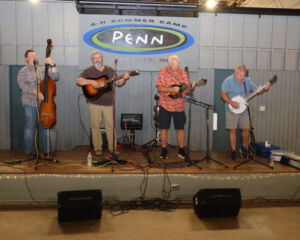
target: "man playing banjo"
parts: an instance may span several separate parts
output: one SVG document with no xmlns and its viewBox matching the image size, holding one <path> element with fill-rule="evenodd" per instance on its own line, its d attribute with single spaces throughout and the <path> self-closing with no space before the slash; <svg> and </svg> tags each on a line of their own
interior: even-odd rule
<svg viewBox="0 0 300 240">
<path fill-rule="evenodd" d="M 239 127 L 242 131 L 242 142 L 241 153 L 243 158 L 246 158 L 248 155 L 249 131 L 250 126 L 249 123 L 249 116 L 247 110 L 239 114 L 235 114 L 229 110 L 229 104 L 235 109 L 239 109 L 240 103 L 232 100 L 233 97 L 238 95 L 242 96 L 246 98 L 249 94 L 259 88 L 253 83 L 252 79 L 246 76 L 247 70 L 245 65 L 240 64 L 236 66 L 234 74 L 228 77 L 223 81 L 221 89 L 221 98 L 225 101 L 226 127 L 229 131 L 229 139 L 231 150 L 231 157 L 234 161 L 237 157 L 236 146 L 236 129 Z M 270 82 L 266 82 L 264 90 L 268 90 L 270 86 Z"/>
</svg>

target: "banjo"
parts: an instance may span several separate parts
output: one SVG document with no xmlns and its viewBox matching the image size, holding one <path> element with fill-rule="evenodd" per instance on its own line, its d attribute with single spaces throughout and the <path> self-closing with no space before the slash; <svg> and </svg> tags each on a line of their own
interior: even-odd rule
<svg viewBox="0 0 300 240">
<path fill-rule="evenodd" d="M 247 108 L 248 104 L 248 101 L 256 95 L 266 88 L 266 84 L 264 84 L 264 85 L 260 87 L 252 93 L 246 98 L 244 96 L 238 95 L 235 96 L 230 99 L 233 101 L 239 103 L 239 108 L 235 108 L 230 104 L 228 104 L 229 111 L 235 114 L 240 114 L 244 112 Z M 271 85 L 277 81 L 277 77 L 275 74 L 272 79 L 269 81 Z"/>
</svg>

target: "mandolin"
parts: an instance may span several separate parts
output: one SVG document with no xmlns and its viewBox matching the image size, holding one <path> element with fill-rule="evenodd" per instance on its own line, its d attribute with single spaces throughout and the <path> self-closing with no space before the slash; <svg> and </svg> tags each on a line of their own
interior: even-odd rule
<svg viewBox="0 0 300 240">
<path fill-rule="evenodd" d="M 197 84 L 194 86 L 198 86 L 205 85 L 207 81 L 206 79 L 199 79 L 201 80 L 197 80 L 190 84 L 184 84 L 186 83 L 179 84 L 175 84 L 170 87 L 174 87 L 176 86 L 180 88 L 179 92 L 170 92 L 166 94 L 173 99 L 176 99 L 182 97 L 182 96 L 184 92 L 187 88 L 192 86 L 193 83 Z"/>
<path fill-rule="evenodd" d="M 112 85 L 111 83 L 120 79 L 123 78 L 124 74 L 118 76 L 113 78 L 109 78 L 108 76 L 104 75 L 99 78 L 95 79 L 87 79 L 89 80 L 93 80 L 99 82 L 99 83 L 102 82 L 104 83 L 104 86 L 100 88 L 95 88 L 90 84 L 83 86 L 82 87 L 83 92 L 85 97 L 90 100 L 94 100 L 96 99 L 105 93 L 111 91 L 112 89 Z M 130 71 L 129 74 L 130 76 L 134 76 L 139 75 L 139 71 L 137 70 L 133 70 L 135 71 Z"/>
<path fill-rule="evenodd" d="M 235 114 L 240 114 L 244 112 L 247 109 L 248 101 L 263 90 L 265 89 L 266 85 L 265 83 L 264 85 L 259 88 L 251 94 L 246 98 L 240 95 L 237 95 L 231 98 L 232 101 L 239 103 L 239 108 L 235 108 L 230 104 L 228 104 L 229 111 Z M 277 81 L 277 77 L 275 74 L 272 79 L 269 81 L 271 85 Z"/>
</svg>

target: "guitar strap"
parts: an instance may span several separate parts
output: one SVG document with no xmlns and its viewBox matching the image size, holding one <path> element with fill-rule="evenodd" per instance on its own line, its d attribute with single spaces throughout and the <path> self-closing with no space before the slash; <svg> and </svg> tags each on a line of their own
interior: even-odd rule
<svg viewBox="0 0 300 240">
<path fill-rule="evenodd" d="M 247 89 L 245 81 L 243 82 L 244 84 L 244 88 L 246 96 L 247 98 Z"/>
</svg>

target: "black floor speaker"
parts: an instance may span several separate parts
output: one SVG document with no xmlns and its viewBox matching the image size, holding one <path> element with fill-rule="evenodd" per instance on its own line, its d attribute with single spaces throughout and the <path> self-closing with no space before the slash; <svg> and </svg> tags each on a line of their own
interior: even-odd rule
<svg viewBox="0 0 300 240">
<path fill-rule="evenodd" d="M 238 216 L 241 205 L 241 196 L 240 189 L 234 188 L 229 189 L 200 189 L 197 193 L 193 198 L 194 209 L 196 214 L 199 218 L 220 217 L 234 217 Z"/>
<path fill-rule="evenodd" d="M 101 219 L 102 211 L 102 190 L 83 190 L 81 191 L 64 191 L 58 192 L 58 218 L 59 222 L 72 221 L 88 220 L 95 219 Z"/>
</svg>

